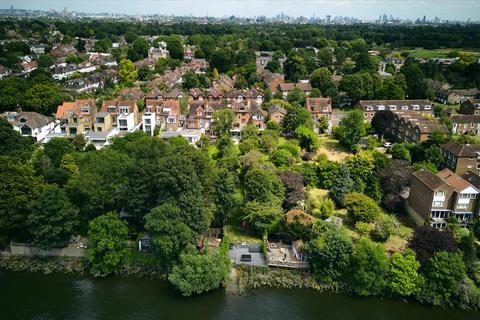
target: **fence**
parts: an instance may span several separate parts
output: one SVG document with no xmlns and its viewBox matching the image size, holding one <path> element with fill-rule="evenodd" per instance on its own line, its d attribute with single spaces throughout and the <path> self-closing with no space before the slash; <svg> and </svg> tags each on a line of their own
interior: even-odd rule
<svg viewBox="0 0 480 320">
<path fill-rule="evenodd" d="M 33 256 L 55 256 L 78 257 L 85 257 L 85 249 L 80 247 L 77 242 L 69 245 L 69 246 L 62 248 L 58 248 L 47 250 L 37 247 L 27 243 L 13 243 L 13 241 L 10 245 L 10 255 Z"/>
</svg>

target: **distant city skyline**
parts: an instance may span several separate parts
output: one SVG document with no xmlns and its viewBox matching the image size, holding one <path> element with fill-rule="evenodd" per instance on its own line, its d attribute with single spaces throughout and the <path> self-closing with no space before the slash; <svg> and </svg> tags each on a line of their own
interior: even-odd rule
<svg viewBox="0 0 480 320">
<path fill-rule="evenodd" d="M 288 16 L 323 17 L 329 15 L 333 17 L 338 16 L 350 16 L 365 20 L 376 20 L 382 13 L 390 16 L 414 20 L 427 15 L 427 19 L 432 20 L 436 17 L 445 20 L 460 20 L 465 21 L 469 19 L 473 21 L 480 20 L 480 0 L 474 0 L 338 0 L 300 0 L 296 1 L 278 0 L 211 0 L 207 1 L 197 0 L 79 0 L 72 1 L 58 0 L 8 0 L 3 2 L 0 8 L 6 9 L 12 6 L 17 9 L 45 10 L 54 9 L 59 12 L 65 8 L 70 11 L 93 13 L 103 12 L 125 14 L 156 14 L 186 16 L 207 16 L 223 17 L 232 15 L 246 17 L 263 16 L 272 17 L 282 12 Z"/>
</svg>

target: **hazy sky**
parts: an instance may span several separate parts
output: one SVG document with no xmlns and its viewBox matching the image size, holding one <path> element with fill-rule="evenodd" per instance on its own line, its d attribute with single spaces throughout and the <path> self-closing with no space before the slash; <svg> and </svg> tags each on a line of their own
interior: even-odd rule
<svg viewBox="0 0 480 320">
<path fill-rule="evenodd" d="M 324 16 L 328 14 L 334 16 L 352 16 L 364 19 L 375 19 L 382 13 L 396 17 L 414 19 L 426 15 L 428 19 L 436 17 L 453 20 L 480 20 L 480 0 L 296 0 L 199 0 L 66 0 L 0 0 L 0 8 L 7 8 L 12 4 L 15 8 L 28 9 L 48 9 L 53 8 L 61 11 L 65 6 L 69 10 L 88 12 L 104 12 L 138 14 L 149 13 L 204 16 L 224 16 L 237 15 L 249 17 L 263 15 L 270 17 L 282 12 L 295 16 Z"/>
</svg>

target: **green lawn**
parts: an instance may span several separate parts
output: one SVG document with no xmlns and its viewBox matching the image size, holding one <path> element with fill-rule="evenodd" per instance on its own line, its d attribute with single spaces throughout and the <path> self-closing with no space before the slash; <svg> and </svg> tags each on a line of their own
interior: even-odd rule
<svg viewBox="0 0 480 320">
<path fill-rule="evenodd" d="M 238 243 L 257 244 L 262 243 L 262 239 L 258 237 L 248 234 L 241 230 L 240 227 L 231 225 L 226 225 L 225 228 L 225 232 L 229 239 L 231 243 Z"/>
</svg>

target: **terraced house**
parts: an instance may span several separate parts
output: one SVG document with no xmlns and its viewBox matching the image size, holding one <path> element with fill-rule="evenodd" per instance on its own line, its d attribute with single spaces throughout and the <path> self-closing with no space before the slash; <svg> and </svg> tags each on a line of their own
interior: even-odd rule
<svg viewBox="0 0 480 320">
<path fill-rule="evenodd" d="M 417 171 L 412 174 L 410 186 L 410 194 L 408 200 L 408 211 L 413 220 L 419 225 L 428 224 L 437 229 L 444 229 L 447 225 L 449 217 L 455 216 L 462 227 L 468 227 L 474 218 L 478 213 L 478 196 L 480 192 L 478 188 L 468 181 L 448 169 L 445 169 L 436 174 L 424 168 Z"/>
<path fill-rule="evenodd" d="M 363 111 L 364 115 L 364 121 L 370 122 L 374 117 L 376 112 L 385 110 L 396 111 L 414 111 L 421 115 L 433 116 L 433 103 L 429 100 L 360 100 L 357 107 Z"/>
</svg>

